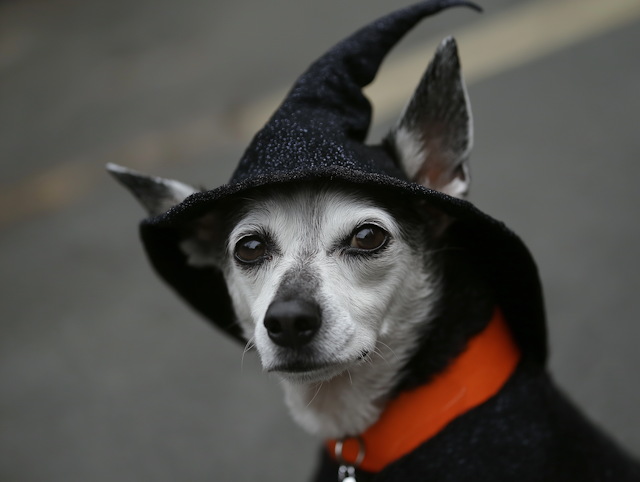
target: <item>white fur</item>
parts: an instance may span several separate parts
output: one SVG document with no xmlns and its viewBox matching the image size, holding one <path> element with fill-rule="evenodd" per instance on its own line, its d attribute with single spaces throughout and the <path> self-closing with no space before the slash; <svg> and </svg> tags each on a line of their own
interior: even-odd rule
<svg viewBox="0 0 640 482">
<path fill-rule="evenodd" d="M 165 212 L 169 209 L 175 205 L 180 203 L 186 199 L 186 198 L 195 193 L 199 191 L 191 186 L 178 181 L 172 179 L 156 178 L 156 179 L 168 188 L 172 195 L 173 199 L 167 200 L 167 204 Z"/>
<path fill-rule="evenodd" d="M 428 272 L 426 254 L 412 250 L 404 238 L 405 234 L 394 217 L 371 201 L 339 189 L 319 189 L 306 187 L 289 194 L 281 194 L 276 191 L 256 197 L 246 206 L 246 214 L 232 230 L 227 243 L 223 269 L 237 316 L 247 338 L 254 341 L 264 369 L 271 372 L 279 363 L 282 349 L 271 341 L 263 324 L 264 316 L 286 273 L 294 267 L 304 266 L 318 281 L 313 295 L 323 311 L 322 326 L 312 342 L 322 355 L 319 364 L 326 364 L 325 368 L 303 373 L 282 373 L 286 401 L 295 420 L 308 431 L 325 438 L 359 434 L 377 420 L 402 367 L 414 350 L 418 331 L 428 322 L 436 293 L 436 281 Z M 376 224 L 390 233 L 391 241 L 381 255 L 370 259 L 349 256 L 334 247 L 364 223 Z M 280 252 L 256 270 L 243 270 L 233 256 L 235 245 L 243 236 L 265 233 L 271 234 Z M 366 359 L 359 359 L 364 349 L 370 351 Z M 182 246 L 189 254 L 189 243 Z"/>
<path fill-rule="evenodd" d="M 426 159 L 428 158 L 429 152 L 424 142 L 420 137 L 419 133 L 414 130 L 410 131 L 404 127 L 398 127 L 395 131 L 395 137 L 396 147 L 400 155 L 401 161 L 406 173 L 410 179 L 415 180 Z"/>
<path fill-rule="evenodd" d="M 394 133 L 395 144 L 402 165 L 409 178 L 429 188 L 438 190 L 453 197 L 461 198 L 465 198 L 468 193 L 470 184 L 470 176 L 468 163 L 467 159 L 469 155 L 473 141 L 473 132 L 472 122 L 470 116 L 469 125 L 469 146 L 460 157 L 450 164 L 449 169 L 453 170 L 457 165 L 461 166 L 463 173 L 462 177 L 455 177 L 449 182 L 441 186 L 432 186 L 429 181 L 428 177 L 419 175 L 424 165 L 430 162 L 429 156 L 431 152 L 422 138 L 422 133 L 416 129 L 410 130 L 403 126 L 397 127 Z M 448 175 L 445 171 L 444 175 Z"/>
<path fill-rule="evenodd" d="M 468 164 L 465 161 L 461 166 L 463 173 L 463 178 L 455 177 L 446 185 L 439 190 L 444 193 L 450 196 L 460 198 L 466 198 L 469 190 L 470 180 L 470 176 Z"/>
</svg>

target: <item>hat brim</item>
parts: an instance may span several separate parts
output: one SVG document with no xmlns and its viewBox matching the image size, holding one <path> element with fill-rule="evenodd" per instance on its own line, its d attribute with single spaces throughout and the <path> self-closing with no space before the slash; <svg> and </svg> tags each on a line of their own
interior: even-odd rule
<svg viewBox="0 0 640 482">
<path fill-rule="evenodd" d="M 143 220 L 140 226 L 141 237 L 150 260 L 158 274 L 201 314 L 234 338 L 246 343 L 236 319 L 222 271 L 212 267 L 198 268 L 188 265 L 186 256 L 179 247 L 183 228 L 190 222 L 214 210 L 218 203 L 235 195 L 258 187 L 305 181 L 338 180 L 391 191 L 395 194 L 423 200 L 456 220 L 451 229 L 456 229 L 456 238 L 462 242 L 464 248 L 471 251 L 486 271 L 496 291 L 498 302 L 525 357 L 544 364 L 547 356 L 547 337 L 542 289 L 536 265 L 529 251 L 519 237 L 502 223 L 485 214 L 468 201 L 455 198 L 415 183 L 382 174 L 365 172 L 338 166 L 315 169 L 305 169 L 259 175 L 239 183 L 222 185 L 217 189 L 195 193 L 163 215 Z"/>
</svg>

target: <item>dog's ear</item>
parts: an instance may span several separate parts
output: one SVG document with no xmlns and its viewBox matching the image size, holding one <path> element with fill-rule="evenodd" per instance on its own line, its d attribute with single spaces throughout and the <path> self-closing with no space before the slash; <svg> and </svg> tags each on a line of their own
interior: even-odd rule
<svg viewBox="0 0 640 482">
<path fill-rule="evenodd" d="M 106 167 L 109 173 L 113 175 L 117 180 L 130 190 L 148 212 L 149 216 L 156 216 L 164 213 L 174 206 L 180 203 L 190 195 L 200 190 L 178 181 L 145 175 L 136 171 L 109 162 Z"/>
<path fill-rule="evenodd" d="M 386 140 L 392 147 L 410 179 L 429 188 L 440 191 L 455 197 L 464 198 L 468 192 L 470 182 L 468 159 L 473 142 L 473 130 L 471 110 L 465 85 L 461 73 L 456 43 L 452 36 L 442 42 L 415 92 L 403 112 L 398 122 Z"/>
</svg>

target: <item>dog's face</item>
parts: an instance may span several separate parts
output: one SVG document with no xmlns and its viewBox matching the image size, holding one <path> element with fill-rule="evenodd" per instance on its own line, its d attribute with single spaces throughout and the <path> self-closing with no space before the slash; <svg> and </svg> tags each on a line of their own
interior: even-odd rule
<svg viewBox="0 0 640 482">
<path fill-rule="evenodd" d="M 447 222 L 445 217 L 432 210 L 426 212 L 412 201 L 334 181 L 280 186 L 250 191 L 220 207 L 218 211 L 201 219 L 181 246 L 193 267 L 212 265 L 223 272 L 237 318 L 250 347 L 255 345 L 265 371 L 275 373 L 283 378 L 287 402 L 295 419 L 309 431 L 327 437 L 339 436 L 346 431 L 355 433 L 371 422 L 428 325 L 439 290 L 441 273 L 432 259 L 431 251 L 439 245 L 436 226 Z M 211 230 L 222 231 L 226 234 L 215 242 Z"/>
<path fill-rule="evenodd" d="M 428 257 L 423 247 L 429 245 L 426 230 L 405 212 L 402 218 L 362 191 L 324 184 L 316 185 L 309 184 L 287 189 L 271 189 L 255 193 L 245 200 L 238 220 L 229 232 L 222 266 L 237 316 L 247 338 L 255 344 L 265 370 L 279 373 L 292 382 L 316 382 L 328 380 L 350 368 L 367 362 L 378 350 L 377 342 L 395 345 L 394 339 L 403 336 L 402 322 L 413 319 L 425 319 L 433 278 L 428 269 Z"/>
</svg>

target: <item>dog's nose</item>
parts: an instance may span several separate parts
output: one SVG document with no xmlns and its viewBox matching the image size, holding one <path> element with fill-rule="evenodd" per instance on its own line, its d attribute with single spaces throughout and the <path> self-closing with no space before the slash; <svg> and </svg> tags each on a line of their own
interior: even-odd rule
<svg viewBox="0 0 640 482">
<path fill-rule="evenodd" d="M 319 308 L 315 303 L 299 300 L 289 300 L 287 301 L 274 301 L 269 307 L 264 319 L 264 324 L 271 340 L 278 345 L 287 348 L 297 348 L 309 343 L 321 325 L 321 316 Z"/>
</svg>

